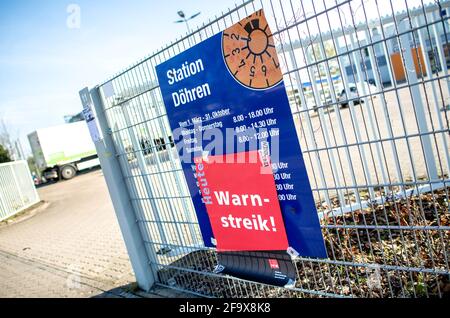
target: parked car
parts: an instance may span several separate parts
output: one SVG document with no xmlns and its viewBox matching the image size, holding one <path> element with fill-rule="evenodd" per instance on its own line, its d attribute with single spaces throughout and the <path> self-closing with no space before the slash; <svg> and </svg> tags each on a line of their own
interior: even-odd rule
<svg viewBox="0 0 450 318">
<path fill-rule="evenodd" d="M 33 181 L 36 186 L 42 183 L 41 179 L 37 176 L 37 174 L 33 171 L 32 173 L 32 177 Z"/>
<path fill-rule="evenodd" d="M 358 83 L 356 84 L 352 83 L 348 84 L 350 92 L 348 97 L 345 87 L 338 96 L 338 100 L 341 107 L 347 107 L 351 100 L 355 105 L 360 104 L 364 101 L 361 97 L 366 95 L 378 93 L 378 88 L 373 84 L 369 82 L 364 81 L 363 83 Z"/>
</svg>

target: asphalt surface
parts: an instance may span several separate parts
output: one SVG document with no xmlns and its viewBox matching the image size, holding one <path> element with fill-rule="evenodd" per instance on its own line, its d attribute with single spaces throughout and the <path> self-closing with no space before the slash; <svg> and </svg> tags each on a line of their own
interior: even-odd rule
<svg viewBox="0 0 450 318">
<path fill-rule="evenodd" d="M 134 276 L 101 170 L 97 170 L 76 177 L 69 181 L 63 181 L 39 188 L 38 192 L 44 203 L 7 223 L 0 226 L 0 297 L 90 297 L 95 296 L 118 297 L 129 296 L 126 291 L 133 286 Z"/>
</svg>

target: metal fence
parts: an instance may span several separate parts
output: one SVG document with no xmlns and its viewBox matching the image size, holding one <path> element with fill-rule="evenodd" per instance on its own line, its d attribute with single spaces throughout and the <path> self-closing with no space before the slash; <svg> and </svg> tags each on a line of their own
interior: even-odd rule
<svg viewBox="0 0 450 318">
<path fill-rule="evenodd" d="M 153 273 L 156 284 L 204 296 L 221 297 L 296 297 L 319 296 L 346 297 L 439 297 L 450 291 L 448 252 L 450 225 L 449 200 L 449 112 L 450 82 L 448 70 L 449 56 L 450 2 L 418 0 L 270 0 L 266 1 L 247 1 L 210 20 L 194 32 L 176 40 L 95 88 L 91 91 L 102 130 L 115 146 L 107 151 L 120 163 L 121 182 L 125 183 L 134 218 L 149 266 L 144 269 Z M 171 133 L 155 72 L 156 65 L 230 26 L 260 8 L 264 9 L 276 43 L 297 130 L 317 206 L 329 259 L 297 258 L 298 279 L 295 288 L 285 289 L 216 274 L 212 271 L 217 263 L 215 249 L 204 248 L 193 206 L 176 151 L 172 144 Z"/>
<path fill-rule="evenodd" d="M 0 222 L 22 211 L 39 202 L 40 200 L 33 181 L 28 165 L 26 161 L 14 161 L 12 162 L 0 164 Z"/>
</svg>

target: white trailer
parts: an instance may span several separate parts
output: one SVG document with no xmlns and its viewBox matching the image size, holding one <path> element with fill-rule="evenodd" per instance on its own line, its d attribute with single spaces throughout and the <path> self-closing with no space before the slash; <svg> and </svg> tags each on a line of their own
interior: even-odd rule
<svg viewBox="0 0 450 318">
<path fill-rule="evenodd" d="M 85 121 L 78 122 L 60 125 L 36 130 L 28 135 L 29 142 L 35 159 L 36 165 L 43 175 L 47 180 L 70 179 L 74 177 L 78 171 L 94 167 L 100 165 L 94 144 L 90 136 L 88 128 Z"/>
</svg>

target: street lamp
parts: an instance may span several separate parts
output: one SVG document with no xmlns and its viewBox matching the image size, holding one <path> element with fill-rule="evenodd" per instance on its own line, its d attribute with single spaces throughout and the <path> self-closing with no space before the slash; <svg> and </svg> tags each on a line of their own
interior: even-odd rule
<svg viewBox="0 0 450 318">
<path fill-rule="evenodd" d="M 185 13 L 181 10 L 180 10 L 176 13 L 183 19 L 175 21 L 174 23 L 186 23 L 187 29 L 189 34 L 190 33 L 191 33 L 189 26 L 188 21 L 200 15 L 200 12 L 197 13 L 188 18 L 187 19 Z"/>
</svg>

